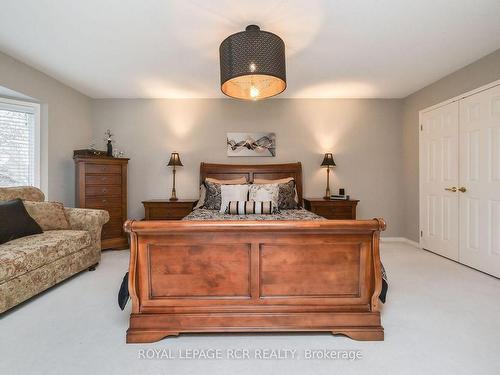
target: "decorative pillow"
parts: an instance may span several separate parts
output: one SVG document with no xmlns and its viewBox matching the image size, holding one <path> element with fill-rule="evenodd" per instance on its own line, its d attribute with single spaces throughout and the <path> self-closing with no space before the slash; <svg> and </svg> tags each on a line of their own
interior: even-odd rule
<svg viewBox="0 0 500 375">
<path fill-rule="evenodd" d="M 262 202 L 252 201 L 230 201 L 225 212 L 225 213 L 235 215 L 261 214 L 272 214 L 277 211 L 275 207 L 271 201 Z"/>
<path fill-rule="evenodd" d="M 205 180 L 207 182 L 217 183 L 223 185 L 229 185 L 242 184 L 246 184 L 247 182 L 246 178 L 242 176 L 242 177 L 237 178 L 233 179 L 229 179 L 225 180 L 207 177 Z"/>
<path fill-rule="evenodd" d="M 262 179 L 258 178 L 254 179 L 254 184 L 279 184 L 279 202 L 278 209 L 298 209 L 298 195 L 295 186 L 295 181 L 293 177 L 289 177 L 285 178 L 272 180 Z"/>
<path fill-rule="evenodd" d="M 226 210 L 230 201 L 246 201 L 248 196 L 249 184 L 244 184 L 242 185 L 221 185 L 221 199 L 220 212 L 222 213 L 226 212 Z"/>
<path fill-rule="evenodd" d="M 278 184 L 287 183 L 291 181 L 295 181 L 293 177 L 286 177 L 288 178 L 276 179 L 271 179 L 255 178 L 253 182 L 255 184 Z"/>
<path fill-rule="evenodd" d="M 28 213 L 40 226 L 43 231 L 52 230 L 61 230 L 70 229 L 70 225 L 65 213 L 63 204 L 58 202 L 41 202 L 25 201 L 24 205 Z"/>
<path fill-rule="evenodd" d="M 247 182 L 246 178 L 242 176 L 242 177 L 234 179 L 223 180 L 212 178 L 206 177 L 204 184 L 200 188 L 200 198 L 197 204 L 194 209 L 202 208 L 214 210 L 221 210 L 221 193 L 220 189 L 221 185 L 233 185 L 246 184 Z"/>
<path fill-rule="evenodd" d="M 200 185 L 199 193 L 199 197 L 198 201 L 193 209 L 197 209 L 202 208 L 205 202 L 206 192 L 206 188 L 204 184 Z"/>
<path fill-rule="evenodd" d="M 28 213 L 25 208 L 21 199 L 16 199 L 4 202 L 0 202 L 0 244 L 2 244 L 15 239 L 31 235 L 43 233 L 42 229 Z"/>
<path fill-rule="evenodd" d="M 279 184 L 253 184 L 249 186 L 249 196 L 248 200 L 255 201 L 269 201 L 273 202 L 274 206 L 278 208 L 279 198 Z"/>
<path fill-rule="evenodd" d="M 298 203 L 296 200 L 296 195 L 297 195 L 295 187 L 295 182 L 296 181 L 292 180 L 286 183 L 282 183 L 278 184 L 279 188 L 278 201 L 278 209 L 297 209 Z"/>
<path fill-rule="evenodd" d="M 206 194 L 203 206 L 205 209 L 214 210 L 220 210 L 221 202 L 221 185 L 207 181 L 205 183 L 206 190 Z"/>
</svg>

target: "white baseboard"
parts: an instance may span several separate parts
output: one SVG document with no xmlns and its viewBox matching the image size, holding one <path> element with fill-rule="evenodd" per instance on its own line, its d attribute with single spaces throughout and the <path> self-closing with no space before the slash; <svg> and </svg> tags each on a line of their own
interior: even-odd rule
<svg viewBox="0 0 500 375">
<path fill-rule="evenodd" d="M 415 247 L 420 248 L 419 243 L 411 240 L 407 238 L 403 237 L 381 237 L 381 242 L 401 242 Z"/>
</svg>

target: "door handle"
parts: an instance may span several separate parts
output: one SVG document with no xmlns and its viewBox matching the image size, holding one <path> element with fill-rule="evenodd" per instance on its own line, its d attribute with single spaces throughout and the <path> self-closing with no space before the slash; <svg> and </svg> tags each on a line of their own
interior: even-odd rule
<svg viewBox="0 0 500 375">
<path fill-rule="evenodd" d="M 468 190 L 464 187 L 460 187 L 458 190 L 463 193 L 464 193 Z"/>
<path fill-rule="evenodd" d="M 454 192 L 458 191 L 457 190 L 457 188 L 455 187 L 451 187 L 453 188 L 446 188 L 443 190 Z"/>
</svg>

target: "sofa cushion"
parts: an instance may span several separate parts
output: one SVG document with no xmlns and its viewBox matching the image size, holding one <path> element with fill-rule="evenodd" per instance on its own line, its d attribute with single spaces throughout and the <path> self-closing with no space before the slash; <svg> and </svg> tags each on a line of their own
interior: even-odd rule
<svg viewBox="0 0 500 375">
<path fill-rule="evenodd" d="M 24 205 L 29 215 L 39 224 L 43 231 L 70 229 L 70 225 L 66 216 L 63 204 L 58 202 L 42 202 L 24 201 Z"/>
<path fill-rule="evenodd" d="M 23 237 L 41 233 L 42 229 L 28 213 L 21 199 L 18 198 L 13 200 L 4 202 L 0 202 L 0 244 Z"/>
<path fill-rule="evenodd" d="M 76 252 L 90 245 L 91 239 L 89 232 L 76 230 L 59 230 L 55 231 L 47 231 L 43 233 L 17 239 L 0 245 L 0 283 L 2 283 L 31 271 L 66 256 Z"/>
</svg>

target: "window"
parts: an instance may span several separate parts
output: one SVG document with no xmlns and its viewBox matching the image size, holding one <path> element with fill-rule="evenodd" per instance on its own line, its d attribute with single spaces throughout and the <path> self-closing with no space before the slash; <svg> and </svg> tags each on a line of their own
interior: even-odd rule
<svg viewBox="0 0 500 375">
<path fill-rule="evenodd" d="M 0 98 L 0 186 L 15 186 L 26 185 L 40 187 L 40 128 L 39 126 L 40 118 L 39 114 L 40 110 L 39 104 Z"/>
</svg>

